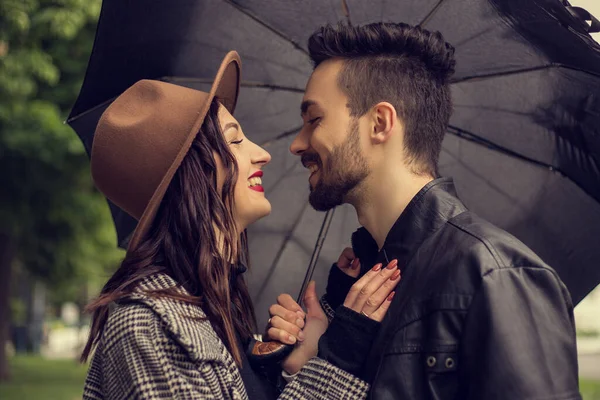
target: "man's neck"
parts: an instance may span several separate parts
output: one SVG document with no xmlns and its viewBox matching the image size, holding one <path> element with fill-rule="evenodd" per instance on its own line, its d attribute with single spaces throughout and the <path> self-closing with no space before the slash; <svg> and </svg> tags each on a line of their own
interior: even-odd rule
<svg viewBox="0 0 600 400">
<path fill-rule="evenodd" d="M 375 240 L 380 251 L 390 230 L 413 198 L 425 185 L 434 179 L 428 175 L 416 175 L 404 169 L 394 169 L 374 174 L 364 182 L 365 186 L 361 189 L 356 201 L 351 202 L 356 210 L 359 222 L 371 235 Z"/>
</svg>

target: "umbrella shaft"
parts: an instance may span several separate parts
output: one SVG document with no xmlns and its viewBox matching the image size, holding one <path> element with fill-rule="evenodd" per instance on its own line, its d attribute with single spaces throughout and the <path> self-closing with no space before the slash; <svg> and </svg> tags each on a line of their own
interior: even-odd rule
<svg viewBox="0 0 600 400">
<path fill-rule="evenodd" d="M 322 224 L 317 240 L 309 265 L 308 269 L 306 274 L 299 294 L 297 299 L 297 303 L 301 305 L 307 287 L 313 275 L 318 259 L 326 237 L 333 218 L 335 208 L 327 211 Z"/>
</svg>

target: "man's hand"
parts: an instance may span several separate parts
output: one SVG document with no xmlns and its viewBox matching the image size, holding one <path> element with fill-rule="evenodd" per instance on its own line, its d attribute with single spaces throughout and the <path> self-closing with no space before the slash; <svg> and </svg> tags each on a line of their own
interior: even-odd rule
<svg viewBox="0 0 600 400">
<path fill-rule="evenodd" d="M 355 255 L 353 249 L 350 247 L 348 247 L 343 250 L 337 262 L 337 267 L 347 275 L 357 278 L 360 272 L 360 263 L 359 259 Z"/>
</svg>

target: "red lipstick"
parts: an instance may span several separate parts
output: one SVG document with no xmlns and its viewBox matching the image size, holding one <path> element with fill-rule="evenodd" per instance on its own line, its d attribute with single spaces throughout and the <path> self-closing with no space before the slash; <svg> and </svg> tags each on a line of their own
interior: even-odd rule
<svg viewBox="0 0 600 400">
<path fill-rule="evenodd" d="M 259 170 L 252 174 L 248 179 L 254 178 L 259 177 L 257 178 L 262 178 L 263 174 L 263 172 Z M 252 190 L 259 192 L 264 192 L 264 189 L 262 185 L 257 185 L 249 187 Z"/>
</svg>

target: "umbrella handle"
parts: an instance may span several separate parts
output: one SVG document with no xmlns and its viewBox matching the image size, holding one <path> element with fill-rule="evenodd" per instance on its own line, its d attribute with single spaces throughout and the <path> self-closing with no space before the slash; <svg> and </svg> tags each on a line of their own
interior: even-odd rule
<svg viewBox="0 0 600 400">
<path fill-rule="evenodd" d="M 256 368 L 266 368 L 270 366 L 277 365 L 283 361 L 293 350 L 294 346 L 275 341 L 263 342 L 253 338 L 248 348 L 247 357 L 250 363 Z"/>
<path fill-rule="evenodd" d="M 248 348 L 247 355 L 248 360 L 255 368 L 264 369 L 278 365 L 292 352 L 294 346 L 275 341 L 263 342 L 253 338 Z M 313 275 L 316 265 L 333 217 L 334 209 L 327 211 L 322 224 L 312 256 L 296 303 L 301 304 L 305 291 Z"/>
</svg>

